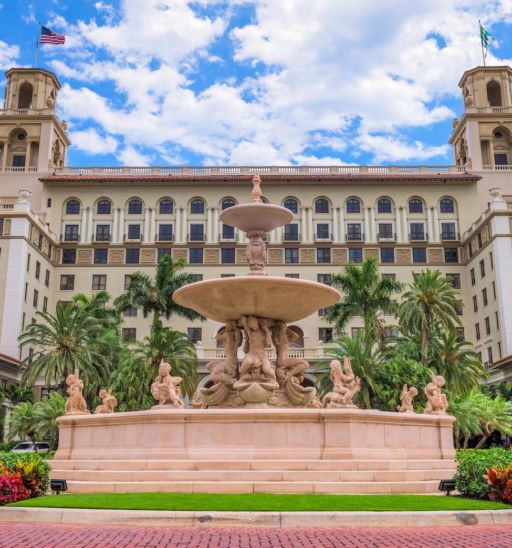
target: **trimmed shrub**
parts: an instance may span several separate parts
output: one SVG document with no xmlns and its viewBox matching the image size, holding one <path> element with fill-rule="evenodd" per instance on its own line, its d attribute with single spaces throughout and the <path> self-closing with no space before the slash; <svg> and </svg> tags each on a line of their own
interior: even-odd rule
<svg viewBox="0 0 512 548">
<path fill-rule="evenodd" d="M 41 455 L 33 453 L 18 454 L 14 453 L 0 453 L 0 476 L 5 478 L 2 489 L 8 492 L 8 486 L 13 482 L 13 488 L 17 486 L 16 481 L 10 476 L 17 476 L 29 493 L 27 497 L 34 497 L 44 495 L 48 489 L 49 481 L 50 465 Z M 18 489 L 17 491 L 22 497 L 25 492 Z M 8 494 L 3 494 L 4 498 L 8 498 Z"/>
<path fill-rule="evenodd" d="M 512 450 L 501 448 L 491 448 L 489 449 L 474 449 L 458 450 L 456 454 L 457 464 L 457 471 L 455 475 L 456 484 L 456 488 L 462 495 L 475 498 L 487 498 L 491 489 L 485 476 L 492 467 L 505 468 L 512 464 Z"/>
<path fill-rule="evenodd" d="M 4 452 L 8 452 L 9 451 L 18 444 L 20 443 L 18 439 L 17 441 L 7 442 L 0 442 L 0 454 Z"/>
</svg>

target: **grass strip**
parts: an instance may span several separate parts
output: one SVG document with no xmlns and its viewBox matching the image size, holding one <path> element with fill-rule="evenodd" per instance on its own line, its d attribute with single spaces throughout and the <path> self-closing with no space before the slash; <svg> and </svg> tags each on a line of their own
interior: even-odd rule
<svg viewBox="0 0 512 548">
<path fill-rule="evenodd" d="M 12 507 L 37 507 L 60 508 L 98 509 L 190 511 L 264 511 L 299 512 L 326 511 L 446 511 L 512 509 L 511 506 L 482 500 L 468 499 L 456 496 L 418 495 L 372 495 L 256 494 L 199 494 L 171 493 L 114 493 L 110 494 L 67 494 L 47 496 L 22 501 L 8 505 Z"/>
</svg>

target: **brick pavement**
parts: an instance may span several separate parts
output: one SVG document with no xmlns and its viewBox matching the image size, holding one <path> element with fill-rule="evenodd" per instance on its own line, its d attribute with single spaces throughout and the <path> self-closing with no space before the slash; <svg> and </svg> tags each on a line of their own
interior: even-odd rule
<svg viewBox="0 0 512 548">
<path fill-rule="evenodd" d="M 372 528 L 306 528 L 302 529 L 280 528 L 161 526 L 127 526 L 26 523 L 10 523 L 0 523 L 0 547 L 77 548 L 83 547 L 114 548 L 143 547 L 252 548 L 338 547 L 342 546 L 373 547 L 434 547 L 439 548 L 512 547 L 512 526 L 480 526 L 384 529 Z"/>
</svg>

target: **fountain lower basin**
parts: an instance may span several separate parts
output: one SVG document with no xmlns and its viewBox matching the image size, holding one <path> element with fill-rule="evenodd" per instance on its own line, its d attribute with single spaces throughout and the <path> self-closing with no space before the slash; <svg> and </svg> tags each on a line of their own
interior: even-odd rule
<svg viewBox="0 0 512 548">
<path fill-rule="evenodd" d="M 340 294 L 336 289 L 314 281 L 268 276 L 241 276 L 237 277 L 206 280 L 190 284 L 179 289 L 173 295 L 173 300 L 179 305 L 190 308 L 215 321 L 225 323 L 229 320 L 237 320 L 244 315 L 283 321 L 288 323 L 301 320 L 323 308 L 336 304 L 340 299 Z"/>
</svg>

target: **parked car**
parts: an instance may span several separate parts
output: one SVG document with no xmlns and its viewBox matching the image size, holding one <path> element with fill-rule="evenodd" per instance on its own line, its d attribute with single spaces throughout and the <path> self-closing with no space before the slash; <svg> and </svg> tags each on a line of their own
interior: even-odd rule
<svg viewBox="0 0 512 548">
<path fill-rule="evenodd" d="M 29 441 L 25 441 L 16 445 L 10 452 L 17 453 L 27 453 L 36 451 L 40 453 L 45 453 L 49 452 L 50 448 L 50 444 L 47 442 L 38 442 L 34 443 Z"/>
</svg>

